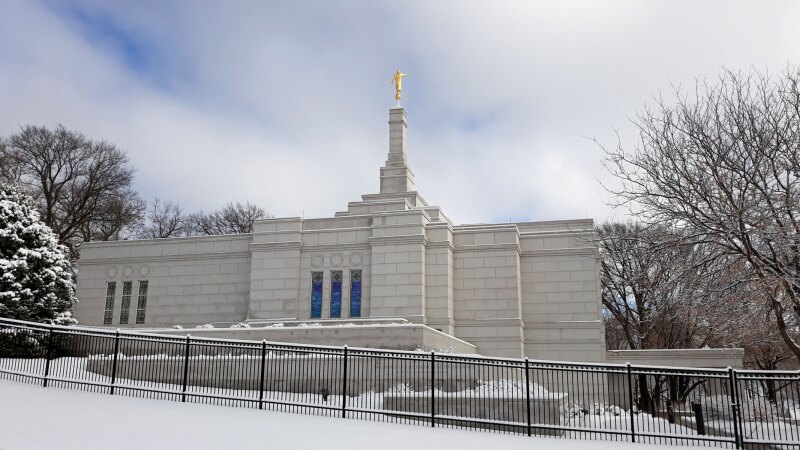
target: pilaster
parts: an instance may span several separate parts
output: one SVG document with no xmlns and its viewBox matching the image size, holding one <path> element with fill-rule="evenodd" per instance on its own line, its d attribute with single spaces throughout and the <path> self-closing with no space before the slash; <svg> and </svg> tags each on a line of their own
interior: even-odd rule
<svg viewBox="0 0 800 450">
<path fill-rule="evenodd" d="M 249 319 L 264 319 L 297 317 L 297 304 L 299 296 L 299 287 L 301 259 L 303 218 L 287 218 L 285 219 L 268 219 L 257 221 L 254 226 L 253 239 L 250 245 L 252 256 L 250 280 Z"/>
<path fill-rule="evenodd" d="M 426 311 L 426 318 L 428 326 L 453 335 L 455 330 L 453 298 L 454 276 L 453 249 L 453 236 L 451 226 L 446 222 L 430 223 L 426 228 L 428 241 L 426 249 L 425 265 Z"/>
<path fill-rule="evenodd" d="M 401 317 L 415 323 L 426 323 L 425 310 L 425 249 L 426 243 L 425 226 L 430 220 L 421 209 L 376 215 L 373 220 L 372 234 L 369 240 L 371 251 L 371 317 Z"/>
</svg>

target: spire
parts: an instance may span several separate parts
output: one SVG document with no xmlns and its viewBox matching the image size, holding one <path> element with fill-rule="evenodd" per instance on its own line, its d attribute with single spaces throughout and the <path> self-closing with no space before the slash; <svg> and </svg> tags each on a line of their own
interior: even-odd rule
<svg viewBox="0 0 800 450">
<path fill-rule="evenodd" d="M 407 126 L 405 110 L 401 106 L 397 106 L 390 109 L 389 119 L 390 133 L 390 149 L 386 163 L 386 167 L 407 166 L 406 143 L 405 139 Z"/>
<path fill-rule="evenodd" d="M 406 148 L 406 132 L 407 126 L 405 109 L 398 105 L 389 110 L 390 142 L 389 151 L 385 166 L 380 169 L 380 193 L 400 193 L 414 191 L 414 175 L 408 167 Z"/>
</svg>

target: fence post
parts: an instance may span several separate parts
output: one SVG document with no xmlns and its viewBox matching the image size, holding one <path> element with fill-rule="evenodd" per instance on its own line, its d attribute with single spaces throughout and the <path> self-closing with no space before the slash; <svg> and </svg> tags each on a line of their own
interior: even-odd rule
<svg viewBox="0 0 800 450">
<path fill-rule="evenodd" d="M 430 358 L 431 364 L 431 426 L 435 428 L 435 410 L 436 412 L 435 405 L 435 353 L 432 349 L 431 354 L 431 360 Z"/>
<path fill-rule="evenodd" d="M 632 371 L 630 362 L 627 362 L 626 365 L 628 385 L 629 412 L 630 420 L 631 441 L 636 443 L 635 424 L 635 420 L 633 412 L 634 404 L 634 391 Z"/>
<path fill-rule="evenodd" d="M 527 426 L 527 432 L 528 436 L 532 436 L 531 423 L 531 416 L 530 393 L 529 366 L 529 361 L 528 357 L 525 357 L 525 373 L 526 395 L 526 404 Z"/>
<path fill-rule="evenodd" d="M 262 340 L 261 359 L 260 371 L 259 394 L 259 409 L 263 409 L 264 384 L 265 378 L 265 371 L 266 349 L 266 339 Z"/>
<path fill-rule="evenodd" d="M 50 367 L 51 353 L 53 337 L 53 329 L 51 326 L 49 329 L 48 341 L 46 351 L 46 362 L 44 375 L 43 382 L 43 387 L 48 387 L 48 379 Z"/>
<path fill-rule="evenodd" d="M 348 346 L 344 344 L 343 351 L 343 363 L 342 386 L 342 408 L 341 415 L 342 413 L 342 418 L 346 418 L 347 391 L 348 355 Z"/>
<path fill-rule="evenodd" d="M 740 418 L 740 406 L 737 383 L 734 369 L 730 366 L 728 367 L 729 375 L 729 381 L 730 385 L 729 390 L 732 401 L 731 406 L 733 415 L 733 419 L 735 443 L 736 448 L 738 449 L 742 448 L 742 440 Z"/>
<path fill-rule="evenodd" d="M 186 339 L 185 350 L 184 370 L 183 375 L 182 390 L 182 394 L 181 401 L 185 403 L 186 397 L 188 377 L 189 354 L 190 352 L 190 335 L 187 335 Z"/>
<path fill-rule="evenodd" d="M 113 355 L 112 374 L 111 384 L 110 391 L 110 395 L 114 395 L 115 389 L 116 374 L 117 370 L 117 366 L 119 347 L 119 340 L 120 330 L 121 329 L 117 328 L 115 335 Z"/>
<path fill-rule="evenodd" d="M 693 411 L 698 435 L 706 435 L 703 412 L 701 403 L 692 402 L 691 407 Z"/>
</svg>

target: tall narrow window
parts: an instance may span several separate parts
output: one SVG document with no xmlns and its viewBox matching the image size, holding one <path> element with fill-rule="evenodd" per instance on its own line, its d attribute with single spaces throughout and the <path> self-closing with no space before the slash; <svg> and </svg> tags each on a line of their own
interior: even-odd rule
<svg viewBox="0 0 800 450">
<path fill-rule="evenodd" d="M 350 317 L 361 317 L 361 297 L 362 275 L 362 270 L 350 270 Z"/>
<path fill-rule="evenodd" d="M 104 324 L 112 324 L 113 316 L 114 301 L 116 289 L 116 282 L 107 282 L 107 289 L 105 305 L 104 318 Z"/>
<path fill-rule="evenodd" d="M 137 307 L 136 318 L 136 324 L 145 324 L 145 316 L 147 299 L 148 287 L 148 281 L 144 280 L 139 282 L 138 293 Z"/>
<path fill-rule="evenodd" d="M 129 319 L 129 314 L 131 297 L 132 289 L 132 282 L 126 280 L 123 284 L 122 299 L 121 306 L 119 324 L 127 324 Z"/>
<path fill-rule="evenodd" d="M 341 318 L 342 296 L 342 271 L 331 271 L 331 295 L 330 314 L 330 318 Z"/>
<path fill-rule="evenodd" d="M 310 318 L 321 318 L 322 300 L 323 276 L 323 272 L 312 272 L 311 276 L 312 280 L 311 305 L 311 311 Z"/>
</svg>

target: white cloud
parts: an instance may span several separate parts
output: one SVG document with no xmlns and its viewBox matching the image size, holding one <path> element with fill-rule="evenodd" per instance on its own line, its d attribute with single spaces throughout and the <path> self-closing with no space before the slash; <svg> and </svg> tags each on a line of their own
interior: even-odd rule
<svg viewBox="0 0 800 450">
<path fill-rule="evenodd" d="M 614 128 L 628 139 L 633 135 L 628 119 L 660 89 L 668 90 L 671 82 L 690 86 L 697 75 L 715 76 L 721 65 L 745 69 L 752 65 L 777 71 L 799 59 L 797 3 L 723 2 L 354 2 L 228 3 L 139 2 L 125 5 L 91 2 L 44 4 L 12 1 L 3 5 L 0 20 L 0 135 L 14 132 L 19 124 L 63 124 L 126 149 L 138 169 L 137 187 L 142 194 L 178 201 L 188 209 L 212 209 L 229 200 L 254 200 L 278 216 L 329 216 L 363 194 L 378 191 L 378 171 L 388 148 L 387 108 L 392 105 L 391 74 L 398 67 L 409 73 L 404 100 L 409 116 L 410 161 L 421 193 L 459 223 L 592 217 L 601 221 L 615 213 L 602 202 L 607 196 L 595 179 L 606 179 L 599 149 L 587 136 L 614 146 Z M 142 54 L 124 54 L 131 41 Z"/>
</svg>

